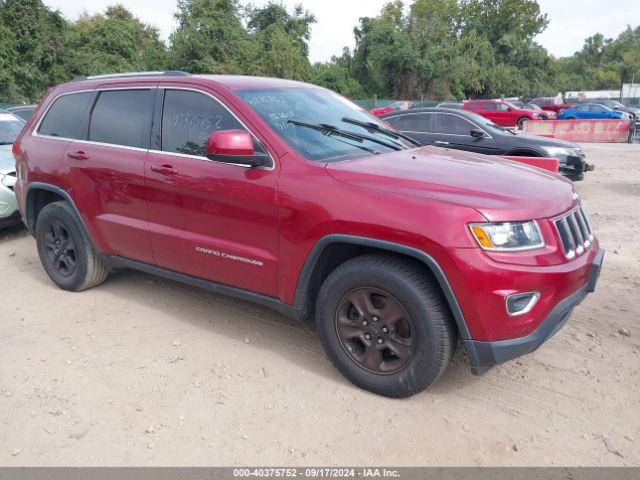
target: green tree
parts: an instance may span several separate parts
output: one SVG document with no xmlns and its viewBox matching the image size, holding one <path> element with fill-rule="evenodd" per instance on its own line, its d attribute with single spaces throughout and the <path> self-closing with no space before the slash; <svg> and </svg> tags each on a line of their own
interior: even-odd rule
<svg viewBox="0 0 640 480">
<path fill-rule="evenodd" d="M 237 74 L 246 72 L 255 54 L 254 44 L 242 23 L 242 14 L 237 0 L 178 0 L 178 11 L 175 16 L 178 22 L 178 29 L 170 36 L 170 67 L 176 69 L 182 69 L 192 73 L 229 74 Z"/>
<path fill-rule="evenodd" d="M 362 85 L 353 77 L 353 66 L 354 62 L 352 53 L 349 49 L 345 47 L 341 56 L 333 56 L 329 62 L 321 62 L 317 63 L 313 66 L 312 77 L 312 82 L 316 84 L 333 90 L 347 97 L 354 99 L 362 98 L 366 95 Z"/>
<path fill-rule="evenodd" d="M 80 17 L 69 29 L 65 38 L 65 46 L 68 52 L 66 59 L 67 69 L 71 76 L 84 75 L 92 75 L 116 72 L 163 70 L 166 66 L 166 47 L 160 39 L 156 28 L 144 24 L 123 6 L 117 5 L 107 8 L 104 14 Z"/>
<path fill-rule="evenodd" d="M 0 91 L 0 97 L 7 101 L 37 101 L 50 85 L 58 83 L 66 78 L 62 60 L 64 54 L 63 37 L 68 27 L 67 23 L 60 13 L 52 11 L 43 4 L 41 0 L 0 0 L 0 45 L 3 49 L 0 53 L 3 69 L 1 76 L 4 90 Z"/>
<path fill-rule="evenodd" d="M 364 87 L 367 91 L 383 96 L 389 96 L 395 98 L 410 98 L 415 91 L 418 83 L 418 69 L 420 57 L 415 48 L 408 30 L 408 20 L 403 13 L 404 5 L 400 0 L 397 0 L 384 6 L 379 17 L 372 18 L 366 17 L 360 19 L 360 25 L 354 29 L 356 44 L 354 55 L 355 64 L 354 71 L 356 78 Z"/>
<path fill-rule="evenodd" d="M 295 7 L 293 13 L 289 14 L 284 6 L 279 3 L 271 2 L 261 8 L 248 7 L 246 14 L 248 19 L 247 27 L 255 46 L 253 61 L 249 68 L 249 73 L 299 80 L 308 80 L 311 76 L 311 66 L 308 59 L 309 51 L 308 41 L 311 35 L 311 26 L 316 21 L 315 17 L 305 10 L 299 5 Z"/>
</svg>

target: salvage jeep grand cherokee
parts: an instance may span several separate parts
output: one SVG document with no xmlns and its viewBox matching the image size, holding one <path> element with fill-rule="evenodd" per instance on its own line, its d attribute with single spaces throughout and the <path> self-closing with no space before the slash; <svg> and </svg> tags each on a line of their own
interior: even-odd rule
<svg viewBox="0 0 640 480">
<path fill-rule="evenodd" d="M 419 147 L 363 110 L 330 90 L 291 81 L 235 76 L 193 76 L 180 72 L 82 78 L 50 90 L 13 147 L 18 173 L 16 191 L 23 220 L 35 235 L 40 258 L 49 277 L 64 290 L 80 291 L 103 282 L 111 269 L 132 268 L 254 301 L 296 318 L 313 317 L 326 352 L 337 368 L 356 385 L 384 395 L 402 397 L 418 393 L 441 376 L 461 338 L 474 374 L 534 350 L 562 326 L 575 306 L 594 289 L 603 255 L 570 181 L 529 166 L 485 156 L 432 147 Z"/>
</svg>

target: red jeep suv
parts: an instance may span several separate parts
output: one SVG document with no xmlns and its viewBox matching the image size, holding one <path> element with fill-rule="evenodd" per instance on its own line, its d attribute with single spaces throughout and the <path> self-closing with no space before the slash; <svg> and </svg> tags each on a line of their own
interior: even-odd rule
<svg viewBox="0 0 640 480">
<path fill-rule="evenodd" d="M 350 101 L 326 89 L 291 81 L 238 76 L 199 76 L 178 72 L 94 77 L 77 80 L 51 89 L 14 144 L 18 178 L 15 188 L 23 220 L 35 236 L 40 259 L 49 277 L 61 288 L 77 292 L 102 283 L 111 270 L 131 268 L 264 304 L 294 318 L 314 318 L 323 346 L 336 367 L 357 386 L 385 395 L 401 398 L 421 391 L 443 374 L 460 338 L 475 374 L 536 349 L 563 325 L 576 305 L 594 289 L 603 255 L 571 182 L 534 167 L 481 155 L 433 147 L 419 147 Z"/>
<path fill-rule="evenodd" d="M 535 111 L 537 110 L 522 109 L 506 101 L 494 100 L 470 100 L 463 103 L 463 110 L 471 111 L 480 115 L 490 120 L 497 125 L 507 127 L 515 127 L 522 129 L 525 122 L 529 120 L 542 120 L 546 118 L 543 112 Z"/>
</svg>

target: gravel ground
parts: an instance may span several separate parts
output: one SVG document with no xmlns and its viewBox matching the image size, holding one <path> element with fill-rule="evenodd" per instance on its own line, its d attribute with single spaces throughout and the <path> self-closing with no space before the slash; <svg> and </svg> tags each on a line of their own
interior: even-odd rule
<svg viewBox="0 0 640 480">
<path fill-rule="evenodd" d="M 577 185 L 607 255 L 597 292 L 578 307 L 566 327 L 534 354 L 494 369 L 482 377 L 472 377 L 461 351 L 442 379 L 427 392 L 406 400 L 390 400 L 354 388 L 329 364 L 312 329 L 258 306 L 134 272 L 119 272 L 98 288 L 76 295 L 55 288 L 40 266 L 33 239 L 19 228 L 0 233 L 0 465 L 379 465 L 632 466 L 640 466 L 640 314 L 640 145 L 587 145 L 583 148 L 598 169 Z"/>
</svg>

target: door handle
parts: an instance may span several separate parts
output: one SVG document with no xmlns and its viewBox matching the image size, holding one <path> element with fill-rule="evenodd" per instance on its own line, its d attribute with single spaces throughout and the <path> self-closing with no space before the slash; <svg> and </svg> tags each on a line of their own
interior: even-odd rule
<svg viewBox="0 0 640 480">
<path fill-rule="evenodd" d="M 435 144 L 442 145 L 449 145 L 449 142 L 443 141 L 434 141 Z"/>
<path fill-rule="evenodd" d="M 152 172 L 158 173 L 165 176 L 171 176 L 179 174 L 178 170 L 171 165 L 167 164 L 163 164 L 165 165 L 152 165 L 150 168 Z"/>
<path fill-rule="evenodd" d="M 86 160 L 90 158 L 89 155 L 82 151 L 77 151 L 75 152 L 68 152 L 67 155 L 70 158 L 77 160 Z"/>
</svg>

